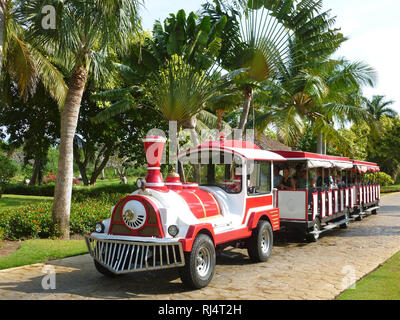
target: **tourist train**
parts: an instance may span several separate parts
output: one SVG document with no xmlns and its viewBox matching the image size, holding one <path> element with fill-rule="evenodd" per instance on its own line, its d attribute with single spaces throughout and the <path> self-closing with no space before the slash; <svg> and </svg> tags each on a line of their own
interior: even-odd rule
<svg viewBox="0 0 400 320">
<path fill-rule="evenodd" d="M 366 214 L 376 214 L 379 207 L 380 187 L 373 176 L 364 173 L 379 171 L 378 164 L 353 160 L 348 158 L 293 151 L 266 151 L 249 141 L 225 140 L 222 135 L 219 141 L 209 141 L 179 154 L 177 169 L 170 172 L 164 181 L 161 172 L 161 161 L 166 139 L 159 136 L 149 136 L 144 139 L 147 163 L 147 175 L 145 179 L 138 179 L 138 190 L 118 202 L 111 210 L 111 218 L 97 223 L 95 231 L 86 236 L 86 242 L 97 270 L 107 276 L 178 267 L 183 284 L 197 289 L 207 286 L 215 274 L 216 252 L 230 246 L 247 249 L 250 259 L 256 262 L 267 261 L 272 251 L 274 232 L 293 232 L 306 238 L 310 241 L 317 241 L 321 233 L 336 227 L 346 228 L 351 220 L 361 220 Z M 198 183 L 185 182 L 192 179 Z"/>
</svg>

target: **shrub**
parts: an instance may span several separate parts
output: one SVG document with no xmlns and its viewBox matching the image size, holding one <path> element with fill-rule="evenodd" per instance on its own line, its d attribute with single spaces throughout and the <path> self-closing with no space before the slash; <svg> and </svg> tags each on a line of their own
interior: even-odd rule
<svg viewBox="0 0 400 320">
<path fill-rule="evenodd" d="M 371 179 L 370 180 L 380 184 L 382 186 L 386 186 L 395 184 L 394 183 L 394 182 L 390 175 L 389 175 L 384 172 L 378 172 L 376 173 L 367 173 L 366 175 L 367 179 Z"/>
<path fill-rule="evenodd" d="M 48 183 L 54 182 L 55 184 L 56 180 L 56 175 L 50 172 L 48 172 L 48 174 L 45 178 L 44 176 L 43 183 L 46 184 L 50 184 Z"/>
<path fill-rule="evenodd" d="M 2 194 L 4 187 L 4 186 L 11 178 L 15 176 L 18 170 L 18 168 L 17 164 L 0 153 L 0 194 Z"/>
<path fill-rule="evenodd" d="M 7 194 L 23 195 L 42 196 L 46 196 L 50 197 L 54 196 L 54 190 L 55 186 L 53 182 L 51 184 L 35 186 L 27 186 L 23 184 L 9 184 L 5 186 L 4 193 Z"/>
<path fill-rule="evenodd" d="M 128 185 L 120 184 L 114 184 L 116 185 L 111 185 L 91 187 L 73 186 L 72 197 L 73 201 L 82 201 L 88 198 L 102 198 L 104 193 L 111 194 L 132 193 L 137 189 L 137 185 L 127 184 Z M 28 186 L 21 184 L 8 184 L 4 190 L 4 194 L 26 195 L 39 196 L 46 196 L 50 197 L 54 196 L 54 192 L 55 184 L 50 182 L 49 184 L 36 186 Z"/>
<path fill-rule="evenodd" d="M 52 222 L 52 202 L 43 202 L 41 203 L 27 206 L 16 209 L 11 209 L 0 211 L 0 236 L 6 239 L 13 240 L 35 238 L 39 238 L 58 237 L 58 235 L 53 233 Z M 70 229 L 72 234 L 85 234 L 94 230 L 95 224 L 99 221 L 109 218 L 111 214 L 111 207 L 115 205 L 119 200 L 126 196 L 126 194 L 117 193 L 111 194 L 104 193 L 96 199 L 89 198 L 84 200 L 72 202 L 71 206 Z"/>
</svg>

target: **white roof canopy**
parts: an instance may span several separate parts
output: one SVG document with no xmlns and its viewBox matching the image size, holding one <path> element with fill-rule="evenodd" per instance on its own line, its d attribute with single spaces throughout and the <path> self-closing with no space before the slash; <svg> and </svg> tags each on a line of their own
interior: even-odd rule
<svg viewBox="0 0 400 320">
<path fill-rule="evenodd" d="M 290 161 L 306 161 L 307 167 L 307 168 L 311 169 L 318 168 L 336 168 L 341 170 L 350 169 L 353 167 L 353 163 L 349 161 L 330 160 L 320 159 L 300 158 L 296 158 L 298 159 L 287 159 Z"/>
<path fill-rule="evenodd" d="M 285 158 L 273 152 L 268 151 L 260 149 L 241 148 L 231 147 L 226 147 L 220 148 L 221 149 L 215 148 L 207 148 L 195 149 L 187 150 L 190 154 L 189 158 L 196 157 L 195 155 L 200 153 L 201 159 L 205 159 L 210 157 L 210 151 L 212 156 L 214 153 L 215 155 L 226 152 L 230 153 L 236 156 L 238 155 L 243 157 L 249 160 L 253 160 L 276 161 L 286 161 Z M 179 160 L 186 158 L 187 152 L 184 152 L 179 155 Z"/>
</svg>

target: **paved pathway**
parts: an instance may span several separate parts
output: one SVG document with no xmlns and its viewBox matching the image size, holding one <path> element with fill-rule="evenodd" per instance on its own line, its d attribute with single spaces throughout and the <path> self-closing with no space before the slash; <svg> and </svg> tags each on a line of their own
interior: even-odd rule
<svg viewBox="0 0 400 320">
<path fill-rule="evenodd" d="M 269 299 L 333 299 L 348 286 L 376 268 L 394 254 L 400 250 L 400 193 L 383 197 L 382 206 L 378 215 L 368 217 L 360 222 L 353 222 L 347 230 L 335 230 L 325 233 L 318 243 L 308 243 L 279 241 L 274 247 L 272 255 L 267 263 L 251 264 L 245 250 L 236 249 L 226 252 L 218 258 L 215 277 L 208 287 L 197 291 L 186 291 L 179 278 L 176 270 L 167 270 L 149 273 L 131 274 L 109 280 L 96 272 L 91 259 L 88 255 L 53 261 L 48 264 L 39 264 L 8 270 L 0 271 L 0 299 L 183 299 L 254 299 L 258 300 Z M 43 290 L 42 283 L 50 283 L 43 272 L 43 267 L 53 267 L 56 273 L 56 289 Z"/>
</svg>

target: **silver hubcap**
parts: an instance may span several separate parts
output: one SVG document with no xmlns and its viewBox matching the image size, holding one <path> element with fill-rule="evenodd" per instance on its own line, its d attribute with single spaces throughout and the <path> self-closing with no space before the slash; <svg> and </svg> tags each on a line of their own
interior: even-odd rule
<svg viewBox="0 0 400 320">
<path fill-rule="evenodd" d="M 200 249 L 196 258 L 196 268 L 199 275 L 203 277 L 206 276 L 209 271 L 211 262 L 211 254 L 209 250 L 204 247 Z"/>
<path fill-rule="evenodd" d="M 261 249 L 263 253 L 267 253 L 269 251 L 270 247 L 270 235 L 268 231 L 269 230 L 264 230 L 262 234 L 261 245 Z"/>
<path fill-rule="evenodd" d="M 319 228 L 318 224 L 314 224 L 314 228 L 313 228 L 314 230 L 312 231 L 316 232 L 314 234 L 314 238 L 317 239 L 319 238 Z"/>
</svg>

